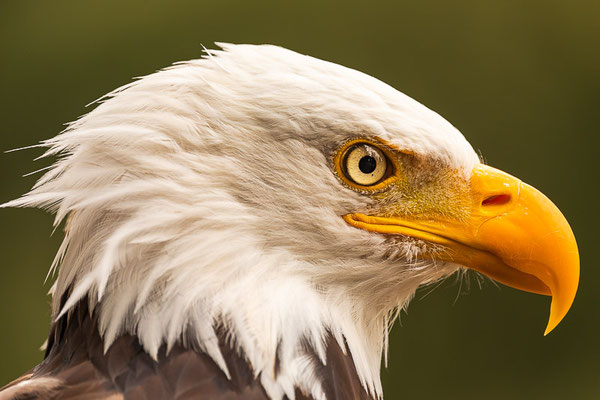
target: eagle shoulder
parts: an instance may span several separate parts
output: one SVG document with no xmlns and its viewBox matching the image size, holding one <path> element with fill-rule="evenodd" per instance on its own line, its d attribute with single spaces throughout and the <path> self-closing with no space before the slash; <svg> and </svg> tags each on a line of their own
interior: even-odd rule
<svg viewBox="0 0 600 400">
<path fill-rule="evenodd" d="M 270 400 L 259 378 L 255 376 L 244 356 L 227 344 L 225 332 L 219 333 L 220 348 L 230 374 L 229 379 L 209 355 L 195 349 L 176 344 L 169 351 L 163 344 L 155 360 L 141 346 L 136 336 L 129 334 L 122 335 L 104 352 L 102 339 L 99 333 L 96 313 L 88 311 L 87 302 L 84 298 L 70 314 L 62 317 L 51 326 L 45 358 L 41 363 L 30 371 L 0 390 L 0 400 L 46 399 L 50 400 L 69 399 L 151 400 L 155 399 Z M 307 347 L 306 351 L 317 369 L 327 400 L 372 400 L 361 384 L 349 352 L 341 349 L 337 342 L 330 337 L 327 342 L 327 365 L 323 365 L 314 351 Z M 316 400 L 297 389 L 295 395 L 296 400 Z"/>
</svg>

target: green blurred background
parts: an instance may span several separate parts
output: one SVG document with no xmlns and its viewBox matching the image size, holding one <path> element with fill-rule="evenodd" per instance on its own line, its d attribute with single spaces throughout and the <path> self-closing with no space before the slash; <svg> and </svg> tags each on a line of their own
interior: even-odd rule
<svg viewBox="0 0 600 400">
<path fill-rule="evenodd" d="M 0 7 L 0 151 L 28 145 L 57 134 L 67 122 L 90 110 L 85 105 L 112 89 L 176 61 L 200 57 L 202 44 L 214 48 L 213 41 L 276 44 L 364 71 L 388 83 L 436 110 L 459 128 L 490 164 L 510 172 L 542 190 L 558 205 L 570 221 L 579 243 L 582 263 L 581 285 L 575 303 L 563 323 L 547 337 L 542 336 L 549 310 L 549 299 L 485 282 L 481 290 L 475 283 L 468 289 L 450 280 L 432 292 L 422 291 L 392 333 L 389 368 L 383 372 L 386 399 L 600 399 L 600 289 L 600 275 L 592 248 L 598 239 L 598 128 L 600 124 L 600 1 L 434 1 L 430 0 L 396 1 L 188 1 L 50 1 L 2 0 Z M 62 237 L 59 231 L 52 236 L 51 217 L 41 211 L 2 209 L 0 239 L 2 262 L 0 290 L 0 385 L 20 375 L 43 357 L 38 348 L 45 339 L 49 320 L 49 299 L 44 277 Z M 22 175 L 47 165 L 49 161 L 32 161 L 41 151 L 28 150 L 0 155 L 1 203 L 25 193 L 39 175 L 26 177 Z"/>
</svg>

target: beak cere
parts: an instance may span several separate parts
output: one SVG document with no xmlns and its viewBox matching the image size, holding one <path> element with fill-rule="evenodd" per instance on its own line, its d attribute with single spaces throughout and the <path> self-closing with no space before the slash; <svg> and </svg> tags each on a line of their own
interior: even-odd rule
<svg viewBox="0 0 600 400">
<path fill-rule="evenodd" d="M 466 219 L 452 220 L 442 216 L 438 219 L 413 217 L 384 217 L 350 214 L 343 217 L 347 223 L 358 228 L 380 233 L 406 235 L 442 246 L 444 251 L 427 254 L 429 258 L 452 262 L 478 271 L 499 282 L 521 290 L 552 296 L 551 312 L 545 335 L 554 329 L 567 313 L 575 297 L 579 279 L 579 257 L 576 241 L 568 223 L 556 206 L 538 190 L 499 170 L 480 164 L 474 168 L 470 181 L 470 214 Z"/>
</svg>

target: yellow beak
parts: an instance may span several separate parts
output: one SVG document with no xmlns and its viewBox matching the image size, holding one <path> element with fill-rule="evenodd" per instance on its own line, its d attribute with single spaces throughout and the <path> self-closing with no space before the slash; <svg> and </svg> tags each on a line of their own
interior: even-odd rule
<svg viewBox="0 0 600 400">
<path fill-rule="evenodd" d="M 474 168 L 470 182 L 471 213 L 466 220 L 424 219 L 391 218 L 353 214 L 344 216 L 345 221 L 356 227 L 375 232 L 410 236 L 443 246 L 445 251 L 428 254 L 430 258 L 453 262 L 478 271 L 499 282 L 518 289 L 552 296 L 550 316 L 545 335 L 553 330 L 567 313 L 575 297 L 579 279 L 579 257 L 576 241 L 568 223 L 556 206 L 538 190 L 499 170 L 480 164 Z"/>
</svg>

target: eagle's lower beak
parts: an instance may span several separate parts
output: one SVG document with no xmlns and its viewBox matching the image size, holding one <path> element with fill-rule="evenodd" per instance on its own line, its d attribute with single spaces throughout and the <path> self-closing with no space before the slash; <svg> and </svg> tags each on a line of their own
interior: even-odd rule
<svg viewBox="0 0 600 400">
<path fill-rule="evenodd" d="M 429 219 L 386 218 L 361 214 L 350 214 L 343 217 L 350 225 L 370 231 L 410 236 L 444 246 L 444 251 L 429 254 L 431 258 L 453 262 L 476 270 L 499 282 L 518 289 L 552 296 L 551 312 L 545 335 L 554 329 L 567 313 L 575 297 L 579 279 L 579 257 L 576 241 L 568 223 L 556 206 L 538 190 L 499 170 L 480 164 L 475 167 L 470 182 L 470 201 L 472 205 L 470 214 L 465 220 Z"/>
</svg>

